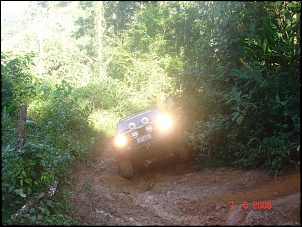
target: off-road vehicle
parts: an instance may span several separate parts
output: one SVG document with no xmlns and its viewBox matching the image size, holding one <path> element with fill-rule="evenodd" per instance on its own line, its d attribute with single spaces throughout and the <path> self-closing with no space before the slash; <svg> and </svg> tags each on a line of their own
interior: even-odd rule
<svg viewBox="0 0 302 227">
<path fill-rule="evenodd" d="M 190 155 L 184 147 L 182 137 L 183 133 L 181 129 L 179 120 L 174 116 L 172 116 L 165 112 L 157 108 L 151 108 L 140 112 L 121 120 L 117 125 L 117 132 L 113 142 L 115 153 L 119 167 L 120 173 L 123 178 L 130 179 L 133 177 L 133 165 L 134 161 L 138 163 L 147 162 L 151 160 L 173 154 L 179 157 L 180 161 L 184 162 L 190 160 Z"/>
</svg>

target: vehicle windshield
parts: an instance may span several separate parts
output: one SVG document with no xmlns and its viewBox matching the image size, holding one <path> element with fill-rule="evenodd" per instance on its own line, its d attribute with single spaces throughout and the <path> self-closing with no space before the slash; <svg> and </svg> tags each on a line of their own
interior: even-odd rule
<svg viewBox="0 0 302 227">
<path fill-rule="evenodd" d="M 133 122 L 137 126 L 141 125 L 142 123 L 141 121 L 143 117 L 147 117 L 149 120 L 153 120 L 157 118 L 162 112 L 158 109 L 151 109 L 147 110 L 132 116 L 127 118 L 122 121 L 118 123 L 117 129 L 117 133 L 119 134 L 127 130 L 129 130 L 129 123 Z"/>
</svg>

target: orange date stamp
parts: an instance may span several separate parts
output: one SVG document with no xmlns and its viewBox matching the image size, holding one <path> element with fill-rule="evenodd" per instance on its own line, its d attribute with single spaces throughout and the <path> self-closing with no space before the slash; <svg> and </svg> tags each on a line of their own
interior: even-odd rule
<svg viewBox="0 0 302 227">
<path fill-rule="evenodd" d="M 270 201 L 254 201 L 251 203 L 247 202 L 249 201 L 244 201 L 242 204 L 243 209 L 248 210 L 246 209 L 259 210 L 268 210 L 272 209 L 272 202 Z M 230 201 L 230 208 L 233 208 L 235 204 L 235 202 L 234 201 Z"/>
</svg>

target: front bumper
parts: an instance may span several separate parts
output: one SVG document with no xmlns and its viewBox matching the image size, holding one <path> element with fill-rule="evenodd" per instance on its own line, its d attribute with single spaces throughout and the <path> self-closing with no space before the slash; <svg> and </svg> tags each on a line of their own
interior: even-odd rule
<svg viewBox="0 0 302 227">
<path fill-rule="evenodd" d="M 144 159 L 155 158 L 163 156 L 172 152 L 173 152 L 173 147 L 177 141 L 176 140 L 172 133 L 168 133 L 170 134 L 153 135 L 151 139 L 143 142 L 141 143 L 133 142 L 124 148 L 116 149 L 117 154 L 122 157 L 123 156 L 134 157 Z"/>
</svg>

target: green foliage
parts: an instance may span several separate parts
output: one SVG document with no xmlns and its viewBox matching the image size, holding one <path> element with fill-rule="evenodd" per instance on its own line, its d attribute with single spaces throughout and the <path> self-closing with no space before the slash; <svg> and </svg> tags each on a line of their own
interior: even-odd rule
<svg viewBox="0 0 302 227">
<path fill-rule="evenodd" d="M 139 12 L 140 6 L 141 5 L 145 4 L 145 2 L 129 1 L 105 1 L 104 4 L 104 15 L 106 19 L 106 26 L 113 34 L 119 36 L 117 37 L 121 38 L 123 34 L 122 30 L 123 31 L 127 30 L 128 25 L 132 23 L 133 21 L 133 17 Z"/>
<path fill-rule="evenodd" d="M 24 215 L 16 219 L 11 219 L 5 224 L 12 225 L 64 225 L 62 226 L 78 225 L 79 220 L 74 218 L 69 215 L 72 206 L 68 204 L 68 190 L 63 188 L 58 188 L 55 195 L 51 198 L 46 196 L 36 202 L 35 207 L 28 208 L 28 212 Z"/>
<path fill-rule="evenodd" d="M 37 83 L 35 77 L 29 73 L 29 68 L 32 63 L 30 59 L 35 55 L 32 53 L 20 53 L 16 54 L 10 53 L 1 53 L 1 94 L 2 100 L 1 104 L 2 108 L 5 106 L 9 106 L 14 103 L 17 107 L 18 106 L 22 105 L 25 99 L 31 100 L 36 94 L 36 89 Z"/>
<path fill-rule="evenodd" d="M 35 78 L 36 84 L 34 91 L 19 95 L 24 91 L 21 82 L 11 84 L 10 89 L 15 92 L 15 102 L 18 103 L 17 97 L 22 97 L 26 98 L 31 95 L 33 101 L 29 100 L 27 109 L 26 134 L 26 144 L 20 153 L 16 153 L 17 132 L 16 111 L 14 111 L 14 103 L 7 107 L 3 106 L 1 123 L 2 131 L 2 203 L 3 224 L 15 223 L 9 218 L 12 214 L 17 212 L 26 201 L 30 197 L 41 192 L 46 192 L 49 185 L 56 179 L 61 178 L 65 174 L 71 170 L 73 162 L 76 158 L 82 161 L 94 142 L 94 134 L 89 126 L 88 117 L 91 113 L 92 109 L 86 101 L 81 98 L 81 94 L 73 87 L 64 80 L 59 84 L 49 81 Z M 69 216 L 62 215 L 58 219 L 45 208 L 39 211 L 33 207 L 26 216 L 18 220 L 18 224 L 28 224 L 48 222 L 60 224 L 66 221 L 72 223 Z M 10 72 L 20 72 L 20 68 L 24 69 L 24 63 L 17 64 L 13 61 L 14 70 L 9 71 L 6 63 L 5 77 Z M 56 208 L 53 208 L 55 212 L 57 212 Z"/>
<path fill-rule="evenodd" d="M 296 17 L 300 17 L 300 12 L 296 10 L 300 3 L 291 4 L 292 9 L 279 3 L 266 3 L 261 4 L 247 3 L 224 3 L 233 5 L 232 9 L 234 13 L 223 10 L 225 16 L 224 21 L 218 28 L 224 31 L 224 36 L 216 36 L 214 46 L 203 47 L 210 50 L 209 53 L 214 53 L 211 64 L 200 63 L 201 67 L 194 70 L 188 70 L 180 76 L 175 90 L 179 92 L 179 106 L 184 114 L 193 118 L 194 124 L 190 136 L 190 145 L 199 152 L 197 156 L 201 166 L 216 165 L 233 165 L 250 168 L 261 167 L 280 174 L 299 163 L 299 152 L 297 148 L 300 142 L 300 107 L 300 100 L 299 63 L 300 42 L 297 38 L 297 24 Z M 245 11 L 241 9 L 242 4 L 246 7 L 259 8 L 267 8 L 267 14 L 259 13 L 258 21 L 247 27 L 257 10 Z M 275 9 L 283 7 L 286 13 L 287 21 L 282 19 L 283 14 L 270 13 L 269 7 Z M 268 26 L 264 29 L 260 28 L 259 20 Z M 294 37 L 291 37 L 284 33 L 284 29 Z M 292 42 L 295 36 L 296 42 Z M 240 15 L 241 19 L 236 17 Z"/>
<path fill-rule="evenodd" d="M 48 159 L 51 158 L 46 151 L 48 150 L 46 148 L 44 152 L 41 148 L 45 147 L 41 144 L 35 145 L 28 142 L 21 153 L 16 155 L 11 155 L 12 151 L 8 149 L 3 151 L 3 158 L 7 160 L 7 159 L 11 159 L 5 167 L 10 170 L 5 173 L 4 181 L 14 188 L 16 188 L 15 192 L 22 197 L 26 197 L 33 194 L 33 192 L 45 189 L 54 179 L 54 172 L 50 168 L 51 166 Z M 6 190 L 3 192 L 7 192 Z"/>
<path fill-rule="evenodd" d="M 100 109 L 110 109 L 118 105 L 119 105 L 120 101 L 127 99 L 129 93 L 129 89 L 122 83 L 115 79 L 108 77 L 104 77 L 92 80 L 85 86 L 77 89 L 77 93 L 81 95 L 81 99 L 88 101 L 93 108 Z"/>
</svg>

